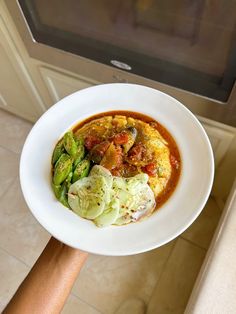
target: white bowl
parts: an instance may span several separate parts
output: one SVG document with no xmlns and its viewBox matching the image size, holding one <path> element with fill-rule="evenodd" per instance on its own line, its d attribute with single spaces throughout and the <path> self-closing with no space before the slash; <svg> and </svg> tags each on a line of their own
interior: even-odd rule
<svg viewBox="0 0 236 314">
<path fill-rule="evenodd" d="M 20 178 L 22 190 L 26 201 L 33 214 L 42 226 L 57 239 L 70 246 L 97 254 L 118 256 L 123 255 L 129 255 L 147 251 L 158 247 L 175 238 L 191 225 L 200 213 L 206 203 L 212 187 L 214 172 L 214 163 L 212 149 L 208 138 L 202 126 L 190 111 L 175 99 L 159 91 L 144 86 L 129 84 L 106 84 L 92 87 L 79 91 L 61 100 L 46 112 L 33 127 L 27 138 L 22 152 L 20 164 Z M 172 195 L 164 205 L 149 218 L 141 222 L 119 227 L 115 226 L 104 228 L 98 228 L 90 221 L 81 218 L 58 202 L 54 196 L 50 183 L 51 179 L 51 158 L 54 147 L 60 137 L 69 129 L 80 121 L 94 114 L 113 110 L 126 110 L 139 112 L 152 117 L 166 127 L 175 139 L 179 148 L 182 160 L 182 171 L 177 187 Z"/>
</svg>

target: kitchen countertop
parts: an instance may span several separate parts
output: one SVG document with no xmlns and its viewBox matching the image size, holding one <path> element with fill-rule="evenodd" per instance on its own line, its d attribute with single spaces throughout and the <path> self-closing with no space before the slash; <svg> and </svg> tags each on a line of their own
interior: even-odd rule
<svg viewBox="0 0 236 314">
<path fill-rule="evenodd" d="M 221 218 L 213 239 L 209 248 L 208 253 L 203 264 L 185 312 L 187 314 L 191 313 L 202 314 L 210 313 L 211 314 L 220 314 L 225 313 L 230 314 L 236 313 L 236 179 L 226 204 Z"/>
</svg>

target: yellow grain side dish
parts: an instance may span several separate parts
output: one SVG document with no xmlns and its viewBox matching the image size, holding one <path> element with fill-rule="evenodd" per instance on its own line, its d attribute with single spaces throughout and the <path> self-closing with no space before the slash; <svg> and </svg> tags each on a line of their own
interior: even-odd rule
<svg viewBox="0 0 236 314">
<path fill-rule="evenodd" d="M 128 152 L 123 152 L 122 162 L 118 165 L 110 160 L 110 164 L 108 167 L 112 174 L 124 177 L 128 177 L 145 172 L 149 175 L 149 184 L 156 197 L 164 190 L 171 176 L 172 170 L 170 159 L 170 150 L 167 142 L 161 135 L 158 130 L 148 123 L 138 119 L 121 115 L 116 115 L 112 116 L 106 116 L 90 121 L 76 131 L 75 136 L 83 139 L 88 142 L 88 149 L 90 145 L 89 141 L 102 143 L 110 140 L 119 134 L 130 128 L 134 128 L 138 131 L 133 145 Z M 117 145 L 123 145 L 122 139 L 118 139 Z M 100 165 L 104 166 L 103 161 Z"/>
</svg>

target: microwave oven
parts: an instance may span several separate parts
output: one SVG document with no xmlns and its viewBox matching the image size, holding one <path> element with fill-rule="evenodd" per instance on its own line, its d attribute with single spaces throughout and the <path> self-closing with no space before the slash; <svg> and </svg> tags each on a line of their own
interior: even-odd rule
<svg viewBox="0 0 236 314">
<path fill-rule="evenodd" d="M 5 2 L 14 20 L 30 56 L 42 61 L 79 74 L 102 83 L 111 82 L 126 82 L 142 84 L 156 88 L 173 96 L 183 103 L 194 113 L 231 125 L 236 126 L 236 17 L 236 1 L 204 0 L 195 1 L 189 0 L 95 0 L 69 0 L 65 1 L 49 0 L 13 0 Z"/>
</svg>

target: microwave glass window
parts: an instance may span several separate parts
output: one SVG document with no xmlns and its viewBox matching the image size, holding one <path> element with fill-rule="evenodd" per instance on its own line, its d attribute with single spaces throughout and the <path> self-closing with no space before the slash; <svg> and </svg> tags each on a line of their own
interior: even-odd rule
<svg viewBox="0 0 236 314">
<path fill-rule="evenodd" d="M 125 70 L 166 84 L 221 101 L 226 102 L 229 96 L 236 77 L 236 1 L 232 0 L 143 0 L 50 0 L 19 0 L 20 4 L 35 40 L 60 49 L 112 66 L 120 66 Z"/>
</svg>

